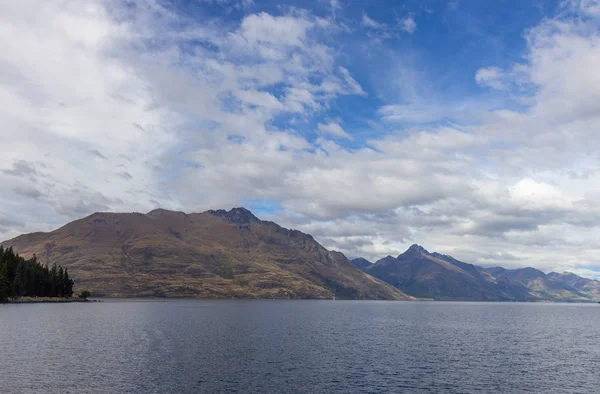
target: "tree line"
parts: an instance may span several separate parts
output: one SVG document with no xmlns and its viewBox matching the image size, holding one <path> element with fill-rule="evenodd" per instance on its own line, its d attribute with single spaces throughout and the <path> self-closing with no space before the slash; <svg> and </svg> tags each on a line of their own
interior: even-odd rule
<svg viewBox="0 0 600 394">
<path fill-rule="evenodd" d="M 71 297 L 73 294 L 73 282 L 69 277 L 67 269 L 55 264 L 50 268 L 46 265 L 39 264 L 35 255 L 30 259 L 27 260 L 15 253 L 12 248 L 4 248 L 0 246 L 0 301 L 4 301 L 9 298 L 22 297 Z"/>
</svg>

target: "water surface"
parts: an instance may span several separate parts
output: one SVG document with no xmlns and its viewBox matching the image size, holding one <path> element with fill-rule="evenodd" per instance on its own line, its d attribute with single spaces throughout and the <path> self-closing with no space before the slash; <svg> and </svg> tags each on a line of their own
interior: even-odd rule
<svg viewBox="0 0 600 394">
<path fill-rule="evenodd" d="M 185 393 L 208 392 L 238 393 L 257 392 L 291 393 L 458 392 L 598 392 L 600 383 L 600 304 L 481 303 L 344 301 L 148 301 L 130 300 L 98 303 L 6 305 L 0 309 L 0 386 L 3 393 Z"/>
</svg>

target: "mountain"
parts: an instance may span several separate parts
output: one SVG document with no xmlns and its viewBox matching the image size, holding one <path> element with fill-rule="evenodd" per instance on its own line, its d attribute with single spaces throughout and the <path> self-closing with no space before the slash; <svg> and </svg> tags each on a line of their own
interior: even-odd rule
<svg viewBox="0 0 600 394">
<path fill-rule="evenodd" d="M 560 287 L 564 289 L 571 289 L 570 291 L 576 292 L 586 299 L 600 300 L 600 282 L 598 281 L 580 277 L 572 273 L 566 272 L 560 274 L 555 272 L 551 272 L 547 276 L 551 282 L 556 287 Z"/>
<path fill-rule="evenodd" d="M 387 256 L 365 270 L 370 274 L 388 283 L 413 296 L 441 300 L 504 301 L 537 301 L 541 300 L 560 301 L 597 301 L 600 297 L 600 282 L 579 277 L 570 273 L 559 274 L 555 273 L 546 274 L 534 268 L 525 268 L 510 270 L 500 267 L 485 268 L 459 261 L 450 256 L 429 252 L 419 245 L 413 245 L 404 253 L 397 257 Z"/>
<path fill-rule="evenodd" d="M 363 271 L 364 271 L 373 264 L 373 263 L 363 258 L 356 258 L 351 260 L 351 262 L 358 268 Z"/>
<path fill-rule="evenodd" d="M 159 296 L 215 298 L 312 298 L 331 299 L 334 295 L 339 298 L 364 299 L 411 299 L 399 290 L 360 271 L 340 252 L 328 251 L 309 235 L 299 231 L 286 229 L 272 222 L 260 220 L 247 209 L 235 208 L 229 211 L 217 210 L 190 214 L 160 209 L 145 213 L 98 213 L 70 223 L 52 232 L 26 234 L 2 243 L 4 247 L 13 246 L 14 250 L 26 258 L 36 254 L 40 262 L 50 264 L 57 263 L 68 268 L 77 288 L 91 290 L 95 295 L 116 296 Z"/>
<path fill-rule="evenodd" d="M 449 256 L 429 252 L 419 245 L 413 245 L 404 253 L 395 258 L 391 256 L 381 259 L 372 266 L 368 268 L 366 272 L 414 296 L 439 300 L 476 300 L 499 301 L 521 299 L 527 299 L 527 289 L 522 286 L 516 286 L 506 281 L 494 281 L 479 270 L 476 266 L 458 261 Z"/>
<path fill-rule="evenodd" d="M 600 297 L 600 282 L 585 278 L 580 277 L 572 273 L 567 272 L 560 274 L 553 272 L 546 274 L 536 269 L 528 267 L 520 269 L 506 271 L 498 276 L 506 277 L 515 282 L 521 283 L 529 289 L 531 294 L 540 299 L 553 300 L 578 301 L 597 301 Z"/>
</svg>

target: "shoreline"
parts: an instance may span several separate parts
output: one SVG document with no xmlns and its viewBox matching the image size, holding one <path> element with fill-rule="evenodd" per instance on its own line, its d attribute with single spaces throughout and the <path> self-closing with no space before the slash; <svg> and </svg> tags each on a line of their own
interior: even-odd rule
<svg viewBox="0 0 600 394">
<path fill-rule="evenodd" d="M 595 301 L 579 300 L 500 300 L 445 300 L 425 299 L 403 300 L 358 299 L 338 299 L 334 300 L 327 298 L 261 298 L 213 297 L 208 298 L 198 297 L 179 297 L 139 296 L 128 296 L 118 297 L 106 296 L 104 297 L 95 297 L 92 299 L 88 299 L 88 302 L 126 302 L 130 301 L 143 302 L 159 302 L 182 301 L 311 301 L 334 302 L 342 302 L 346 301 L 355 302 L 376 302 L 403 303 L 408 302 L 441 303 L 448 303 L 483 304 L 487 303 L 508 304 L 595 304 L 600 302 Z"/>
<path fill-rule="evenodd" d="M 87 302 L 100 302 L 99 300 L 95 300 L 83 299 L 76 297 L 67 298 L 61 297 L 18 297 L 20 298 L 10 299 L 0 302 L 0 304 L 22 304 L 45 303 L 64 303 Z"/>
<path fill-rule="evenodd" d="M 331 301 L 330 299 L 308 298 L 241 298 L 233 297 L 229 298 L 225 297 L 219 298 L 185 297 L 132 296 L 118 297 L 109 297 L 96 297 L 92 299 L 82 299 L 78 297 L 65 298 L 61 297 L 22 297 L 0 301 L 0 307 L 4 304 L 26 304 L 49 303 L 88 303 L 130 301 L 160 301 L 164 302 L 173 301 L 245 301 Z M 461 303 L 499 303 L 503 304 L 510 303 L 525 304 L 529 303 L 542 304 L 600 304 L 598 301 L 578 300 L 536 300 L 510 301 L 506 300 L 502 301 L 464 300 L 439 300 L 423 298 L 410 300 L 388 300 L 352 299 L 337 299 L 334 301 L 375 301 L 398 302 L 424 302 Z"/>
</svg>

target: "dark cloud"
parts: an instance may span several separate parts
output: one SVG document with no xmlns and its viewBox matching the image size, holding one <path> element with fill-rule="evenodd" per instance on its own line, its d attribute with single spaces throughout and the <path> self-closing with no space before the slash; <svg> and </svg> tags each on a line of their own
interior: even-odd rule
<svg viewBox="0 0 600 394">
<path fill-rule="evenodd" d="M 58 202 L 57 212 L 70 218 L 77 218 L 97 212 L 110 211 L 109 205 L 99 203 L 94 201 L 89 201 L 78 199 L 78 200 L 64 201 Z"/>
<path fill-rule="evenodd" d="M 18 195 L 34 199 L 37 199 L 42 196 L 41 192 L 35 188 L 30 186 L 18 186 L 13 188 L 13 192 Z"/>
<path fill-rule="evenodd" d="M 7 216 L 0 213 L 0 226 L 4 229 L 18 228 L 22 228 L 24 224 L 24 223 L 21 222 L 15 219 L 8 217 Z"/>
<path fill-rule="evenodd" d="M 120 172 L 116 174 L 118 175 L 124 179 L 127 180 L 132 180 L 133 178 L 130 173 L 126 172 Z"/>
<path fill-rule="evenodd" d="M 101 152 L 96 149 L 92 149 L 88 151 L 88 152 L 94 156 L 95 156 L 102 159 L 107 159 Z"/>
<path fill-rule="evenodd" d="M 79 218 L 96 212 L 111 211 L 111 206 L 118 204 L 117 199 L 112 199 L 101 193 L 100 193 L 84 187 L 71 189 L 67 196 L 59 200 L 54 202 L 56 212 L 70 219 Z"/>
<path fill-rule="evenodd" d="M 22 160 L 15 160 L 12 165 L 12 169 L 3 169 L 2 172 L 10 175 L 19 177 L 24 176 L 32 176 L 38 174 L 34 163 L 29 162 Z"/>
<path fill-rule="evenodd" d="M 539 217 L 522 217 L 498 216 L 497 217 L 476 219 L 474 228 L 469 233 L 482 236 L 497 236 L 513 230 L 522 231 L 529 231 L 536 230 L 540 224 Z"/>
</svg>

